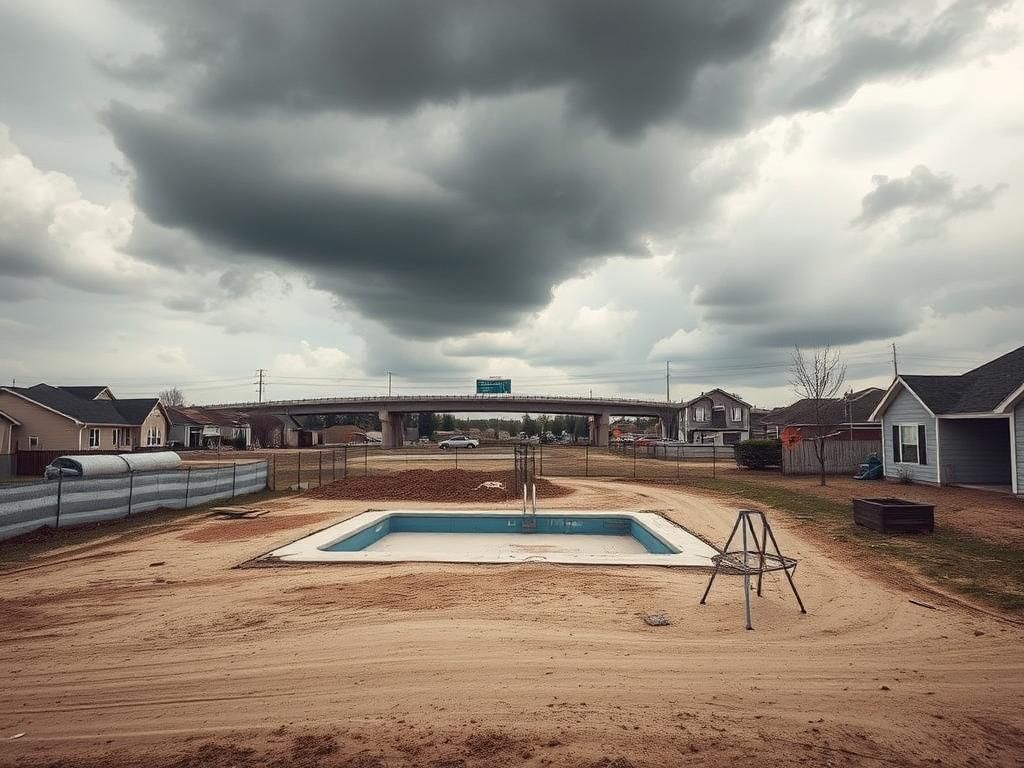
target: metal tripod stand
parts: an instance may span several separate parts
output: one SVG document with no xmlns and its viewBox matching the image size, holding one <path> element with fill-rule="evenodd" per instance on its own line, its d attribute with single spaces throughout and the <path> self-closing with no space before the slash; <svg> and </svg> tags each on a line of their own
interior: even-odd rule
<svg viewBox="0 0 1024 768">
<path fill-rule="evenodd" d="M 750 580 L 753 575 L 757 576 L 756 594 L 761 597 L 763 575 L 768 572 L 783 571 L 800 607 L 801 613 L 807 614 L 792 577 L 798 560 L 783 556 L 764 513 L 757 510 L 741 510 L 721 553 L 712 557 L 715 567 L 700 602 L 704 605 L 720 568 L 744 576 L 744 587 L 746 629 L 752 630 L 750 594 Z M 738 531 L 741 532 L 742 549 L 731 551 L 730 547 Z M 760 518 L 761 536 L 756 533 L 753 518 Z M 775 552 L 768 552 L 769 539 Z"/>
</svg>

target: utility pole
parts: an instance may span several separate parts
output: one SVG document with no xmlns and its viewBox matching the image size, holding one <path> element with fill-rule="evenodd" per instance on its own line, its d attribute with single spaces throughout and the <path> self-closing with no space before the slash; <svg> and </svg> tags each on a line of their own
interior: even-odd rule
<svg viewBox="0 0 1024 768">
<path fill-rule="evenodd" d="M 670 361 L 666 361 L 666 401 L 671 403 L 670 386 Z"/>
<path fill-rule="evenodd" d="M 898 378 L 898 372 L 897 355 L 895 341 L 892 344 L 892 358 L 893 362 L 894 378 Z"/>
<path fill-rule="evenodd" d="M 265 369 L 261 368 L 257 370 L 258 380 L 258 402 L 262 403 L 263 396 L 264 380 Z"/>
<path fill-rule="evenodd" d="M 387 373 L 388 379 L 388 396 L 391 397 L 392 393 L 392 372 L 388 371 Z"/>
</svg>

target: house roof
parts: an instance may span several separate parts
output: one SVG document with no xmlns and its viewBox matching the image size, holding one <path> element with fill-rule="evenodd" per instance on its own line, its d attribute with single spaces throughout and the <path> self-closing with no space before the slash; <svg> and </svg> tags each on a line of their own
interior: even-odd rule
<svg viewBox="0 0 1024 768">
<path fill-rule="evenodd" d="M 157 398 L 124 399 L 120 400 L 90 399 L 70 393 L 66 389 L 43 384 L 38 384 L 31 387 L 4 387 L 3 390 L 12 393 L 81 423 L 112 425 L 139 426 L 159 402 Z"/>
<path fill-rule="evenodd" d="M 241 426 L 245 421 L 228 413 L 216 410 L 197 407 L 166 407 L 166 411 L 172 424 L 177 425 L 192 425 Z"/>
<path fill-rule="evenodd" d="M 960 375 L 902 375 L 896 381 L 907 387 L 935 414 L 983 413 L 1001 410 L 1014 393 L 1019 391 L 1024 383 L 1024 345 L 985 364 Z"/>
<path fill-rule="evenodd" d="M 744 401 L 737 395 L 717 387 L 702 393 L 700 395 L 682 403 L 682 407 L 687 407 L 701 399 L 709 396 L 714 392 L 720 393 L 734 400 L 738 403 L 749 408 L 753 407 Z"/>
<path fill-rule="evenodd" d="M 824 414 L 826 422 L 833 425 L 868 423 L 872 421 L 871 414 L 885 395 L 885 390 L 878 388 L 869 388 L 848 394 L 842 398 L 831 398 L 827 400 Z M 788 406 L 775 409 L 761 419 L 761 423 L 784 426 L 795 425 L 809 425 L 817 423 L 814 400 L 810 398 L 804 398 Z"/>
<path fill-rule="evenodd" d="M 59 386 L 58 389 L 81 398 L 89 400 L 93 400 L 100 396 L 103 392 L 107 392 L 113 398 L 112 394 L 106 386 L 97 386 Z"/>
</svg>

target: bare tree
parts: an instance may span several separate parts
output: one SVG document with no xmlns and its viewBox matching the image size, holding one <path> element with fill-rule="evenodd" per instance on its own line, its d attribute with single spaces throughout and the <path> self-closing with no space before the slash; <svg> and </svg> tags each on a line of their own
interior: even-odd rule
<svg viewBox="0 0 1024 768">
<path fill-rule="evenodd" d="M 790 372 L 792 385 L 797 396 L 810 401 L 813 422 L 811 440 L 820 470 L 820 485 L 826 485 L 826 457 L 827 439 L 838 429 L 837 412 L 843 410 L 835 407 L 835 399 L 845 383 L 846 369 L 839 350 L 827 346 L 814 350 L 812 357 L 806 357 L 799 347 L 795 347 Z"/>
<path fill-rule="evenodd" d="M 158 396 L 161 403 L 166 407 L 180 407 L 185 405 L 185 401 L 184 394 L 176 387 L 161 391 Z"/>
</svg>

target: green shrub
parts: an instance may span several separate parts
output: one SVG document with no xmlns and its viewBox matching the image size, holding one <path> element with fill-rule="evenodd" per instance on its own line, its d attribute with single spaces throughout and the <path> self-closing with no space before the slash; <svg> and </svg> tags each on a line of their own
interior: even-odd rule
<svg viewBox="0 0 1024 768">
<path fill-rule="evenodd" d="M 734 449 L 737 465 L 753 469 L 761 469 L 781 466 L 782 460 L 782 443 L 778 440 L 746 440 L 735 444 Z"/>
</svg>

